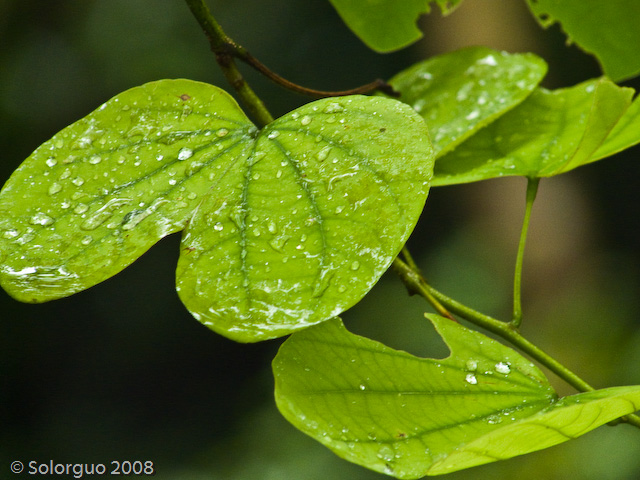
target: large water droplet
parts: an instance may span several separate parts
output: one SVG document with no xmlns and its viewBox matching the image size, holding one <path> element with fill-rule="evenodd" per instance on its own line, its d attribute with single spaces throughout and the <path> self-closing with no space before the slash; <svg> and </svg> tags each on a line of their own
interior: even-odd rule
<svg viewBox="0 0 640 480">
<path fill-rule="evenodd" d="M 310 124 L 313 118 L 307 115 L 306 115 L 301 119 L 300 123 L 304 126 L 306 126 Z"/>
<path fill-rule="evenodd" d="M 48 215 L 42 212 L 38 212 L 32 216 L 30 220 L 31 225 L 35 225 L 48 226 L 54 223 L 54 219 Z"/>
<path fill-rule="evenodd" d="M 47 166 L 51 167 L 55 166 L 58 162 L 57 161 L 54 157 L 49 157 L 45 162 Z"/>
<path fill-rule="evenodd" d="M 117 209 L 131 202 L 131 200 L 129 199 L 114 198 L 109 201 L 103 206 L 87 218 L 80 226 L 81 229 L 86 230 L 93 230 L 97 228 L 110 218 L 111 218 Z"/>
<path fill-rule="evenodd" d="M 320 161 L 324 161 L 328 156 L 331 150 L 331 146 L 328 145 L 324 147 L 315 155 L 319 162 Z"/>
<path fill-rule="evenodd" d="M 503 374 L 509 374 L 511 370 L 509 363 L 500 362 L 495 365 L 495 368 L 496 372 Z"/>
<path fill-rule="evenodd" d="M 178 159 L 181 160 L 185 160 L 191 158 L 193 155 L 193 150 L 187 147 L 184 147 L 179 150 L 178 155 Z"/>
<path fill-rule="evenodd" d="M 61 184 L 54 182 L 55 183 L 51 184 L 48 190 L 48 194 L 50 195 L 54 195 L 60 192 L 62 189 L 63 188 Z"/>
<path fill-rule="evenodd" d="M 473 374 L 467 374 L 465 378 L 465 381 L 470 384 L 472 385 L 476 385 L 478 382 L 476 376 Z"/>
</svg>

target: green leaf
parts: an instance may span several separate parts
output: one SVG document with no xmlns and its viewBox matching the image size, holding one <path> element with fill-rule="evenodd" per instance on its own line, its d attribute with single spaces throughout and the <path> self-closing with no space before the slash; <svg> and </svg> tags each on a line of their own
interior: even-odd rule
<svg viewBox="0 0 640 480">
<path fill-rule="evenodd" d="M 536 87 L 545 75 L 547 67 L 543 60 L 532 54 L 511 54 L 495 51 L 485 47 L 472 47 L 434 57 L 414 65 L 395 76 L 389 83 L 401 94 L 400 100 L 412 106 L 425 120 L 429 128 L 437 158 L 452 149 L 474 133 L 523 101 Z"/>
<path fill-rule="evenodd" d="M 425 124 L 411 108 L 397 101 L 379 97 L 355 96 L 322 100 L 308 104 L 280 118 L 261 131 L 253 142 L 246 143 L 241 155 L 227 160 L 212 183 L 212 192 L 199 207 L 184 234 L 177 274 L 177 283 L 181 299 L 193 314 L 212 329 L 239 341 L 253 341 L 280 336 L 325 320 L 352 306 L 364 296 L 388 267 L 403 245 L 418 219 L 426 199 L 433 167 L 433 156 Z"/>
<path fill-rule="evenodd" d="M 0 282 L 9 294 L 22 301 L 39 302 L 67 296 L 101 282 L 122 270 L 164 236 L 182 229 L 211 184 L 211 177 L 218 173 L 216 160 L 221 154 L 233 155 L 241 143 L 249 142 L 255 129 L 232 98 L 223 90 L 207 84 L 186 80 L 161 80 L 127 90 L 108 101 L 92 113 L 59 132 L 33 152 L 9 179 L 0 194 Z"/>
<path fill-rule="evenodd" d="M 393 0 L 329 0 L 348 27 L 370 48 L 379 52 L 388 52 L 404 48 L 422 37 L 422 33 L 415 25 L 420 15 L 429 13 L 431 0 L 405 0 L 401 2 Z M 435 0 L 445 15 L 451 12 L 460 4 L 462 0 Z"/>
<path fill-rule="evenodd" d="M 597 57 L 606 75 L 616 82 L 640 75 L 640 56 L 637 49 L 640 44 L 640 31 L 637 24 L 640 17 L 640 2 L 633 0 L 611 0 L 604 2 L 600 0 L 528 0 L 529 7 L 545 28 L 559 21 L 571 41 L 575 41 L 581 48 Z"/>
<path fill-rule="evenodd" d="M 604 142 L 593 155 L 593 161 L 598 160 L 615 154 L 640 143 L 640 97 L 636 97 L 633 102 L 611 132 Z"/>
<path fill-rule="evenodd" d="M 608 151 L 615 153 L 613 143 L 603 151 L 598 150 L 611 134 L 618 138 L 619 143 L 626 145 L 637 141 L 638 133 L 632 129 L 637 116 L 636 107 L 629 118 L 629 127 L 612 130 L 624 118 L 634 92 L 629 88 L 621 88 L 606 79 L 586 81 L 574 87 L 552 91 L 540 88 L 520 105 L 477 133 L 450 153 L 438 159 L 435 169 L 434 185 L 447 185 L 470 182 L 511 175 L 520 175 L 533 178 L 553 176 L 603 158 Z"/>
<path fill-rule="evenodd" d="M 420 358 L 387 347 L 377 342 L 349 333 L 337 319 L 292 335 L 282 346 L 273 363 L 278 408 L 291 423 L 329 448 L 341 457 L 374 470 L 401 478 L 413 478 L 446 473 L 546 448 L 583 434 L 618 417 L 634 412 L 640 404 L 640 387 L 620 387 L 566 397 L 559 401 L 543 374 L 518 353 L 485 336 L 437 315 L 428 315 L 451 350 L 451 355 L 442 360 Z"/>
<path fill-rule="evenodd" d="M 279 336 L 332 317 L 356 303 L 388 268 L 417 222 L 428 193 L 433 169 L 432 151 L 425 123 L 409 106 L 395 100 L 357 96 L 315 101 L 285 116 L 258 132 L 229 95 L 214 86 L 186 80 L 165 80 L 144 85 L 118 95 L 38 148 L 15 172 L 0 193 L 0 280 L 4 288 L 19 300 L 35 302 L 66 296 L 91 286 L 122 270 L 162 237 L 186 227 L 176 276 L 180 297 L 194 316 L 216 331 L 240 341 L 255 341 Z"/>
</svg>

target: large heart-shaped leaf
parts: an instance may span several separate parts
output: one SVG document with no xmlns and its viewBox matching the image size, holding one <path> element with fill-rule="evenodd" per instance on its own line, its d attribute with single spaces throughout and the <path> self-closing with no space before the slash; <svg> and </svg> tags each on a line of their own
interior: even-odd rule
<svg viewBox="0 0 640 480">
<path fill-rule="evenodd" d="M 626 116 L 633 94 L 633 89 L 618 87 L 607 79 L 589 80 L 573 87 L 552 91 L 539 88 L 520 105 L 477 133 L 448 154 L 438 159 L 435 169 L 434 185 L 447 185 L 470 182 L 511 175 L 520 175 L 534 178 L 557 175 L 594 161 L 635 143 L 640 139 L 640 132 L 635 127 L 639 121 L 637 106 Z M 612 140 L 610 145 L 605 142 L 610 135 Z M 620 128 L 614 128 L 622 121 Z"/>
<path fill-rule="evenodd" d="M 451 350 L 451 356 L 441 360 L 416 357 L 348 332 L 337 319 L 292 335 L 282 346 L 273 363 L 278 408 L 291 423 L 347 460 L 399 478 L 413 478 L 446 473 L 546 448 L 578 436 L 621 416 L 632 413 L 640 407 L 640 386 L 613 388 L 558 399 L 542 373 L 518 353 L 479 333 L 437 315 L 428 315 Z"/>
<path fill-rule="evenodd" d="M 511 54 L 495 51 L 485 47 L 470 47 L 438 56 L 416 64 L 393 77 L 390 82 L 401 95 L 400 100 L 412 106 L 425 120 L 429 128 L 437 158 L 449 151 L 480 129 L 519 104 L 530 95 L 545 75 L 547 67 L 543 60 L 532 54 Z"/>
<path fill-rule="evenodd" d="M 405 47 L 421 38 L 422 34 L 416 25 L 419 15 L 430 12 L 430 4 L 433 0 L 404 0 L 400 2 L 393 0 L 329 0 L 349 28 L 370 48 L 379 52 L 388 52 Z M 444 15 L 454 10 L 463 0 L 435 0 L 441 9 Z"/>
<path fill-rule="evenodd" d="M 532 11 L 545 28 L 559 21 L 571 41 L 575 42 L 586 51 L 595 55 L 601 64 L 605 73 L 616 82 L 640 75 L 640 57 L 637 52 L 640 44 L 640 30 L 637 25 L 640 14 L 640 3 L 636 0 L 609 0 L 605 2 L 598 0 L 526 0 Z"/>
<path fill-rule="evenodd" d="M 424 122 L 407 106 L 400 102 L 374 97 L 347 97 L 339 99 L 325 99 L 304 106 L 270 124 L 238 155 L 221 159 L 219 172 L 212 184 L 212 192 L 199 207 L 184 236 L 177 274 L 179 293 L 184 303 L 195 316 L 215 330 L 240 341 L 251 341 L 278 336 L 332 317 L 359 301 L 388 267 L 411 232 L 422 210 L 429 186 L 433 157 Z"/>
<path fill-rule="evenodd" d="M 186 80 L 162 80 L 133 88 L 118 95 L 84 118 L 65 128 L 35 150 L 13 174 L 0 193 L 0 282 L 7 292 L 19 300 L 29 302 L 41 302 L 70 295 L 107 279 L 127 266 L 164 236 L 182 229 L 211 184 L 211 179 L 217 173 L 216 158 L 224 154 L 234 154 L 239 145 L 250 141 L 256 130 L 232 98 L 223 90 L 207 84 Z"/>
<path fill-rule="evenodd" d="M 213 329 L 243 342 L 274 337 L 332 317 L 357 302 L 385 271 L 412 231 L 426 200 L 433 168 L 432 150 L 424 121 L 409 107 L 395 100 L 358 96 L 316 101 L 288 114 L 259 132 L 229 95 L 214 86 L 186 80 L 166 80 L 147 84 L 120 94 L 83 119 L 61 131 L 35 151 L 10 178 L 0 194 L 0 282 L 10 294 L 23 301 L 40 302 L 69 295 L 107 279 L 131 263 L 159 239 L 186 226 L 178 272 L 178 290 L 189 311 Z"/>
</svg>

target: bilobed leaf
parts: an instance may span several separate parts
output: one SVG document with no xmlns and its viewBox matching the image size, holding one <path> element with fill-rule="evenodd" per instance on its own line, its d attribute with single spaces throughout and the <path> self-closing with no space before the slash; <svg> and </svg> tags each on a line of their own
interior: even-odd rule
<svg viewBox="0 0 640 480">
<path fill-rule="evenodd" d="M 362 298 L 392 262 L 415 225 L 426 200 L 433 169 L 433 155 L 425 123 L 409 106 L 395 100 L 357 96 L 315 101 L 279 119 L 259 132 L 229 95 L 214 86 L 185 80 L 166 80 L 147 84 L 120 94 L 83 119 L 61 131 L 35 151 L 10 178 L 0 194 L 0 283 L 12 295 L 21 301 L 38 302 L 66 296 L 95 285 L 123 269 L 164 236 L 185 228 L 177 275 L 178 294 L 192 314 L 214 330 L 239 341 L 255 341 L 276 337 L 335 316 Z"/>
<path fill-rule="evenodd" d="M 610 136 L 620 146 L 629 146 L 637 141 L 639 133 L 632 127 L 637 122 L 635 108 L 629 117 L 625 117 L 633 95 L 633 89 L 619 87 L 605 79 L 587 81 L 574 87 L 552 91 L 539 88 L 520 105 L 483 129 L 436 162 L 434 185 L 447 185 L 470 182 L 511 175 L 520 175 L 534 178 L 557 175 L 597 160 L 616 151 L 612 144 L 607 148 L 606 140 Z M 629 119 L 617 130 L 616 125 L 625 118 Z M 598 151 L 604 143 L 606 151 Z"/>
<path fill-rule="evenodd" d="M 435 57 L 414 65 L 398 74 L 390 80 L 391 85 L 401 93 L 400 100 L 412 106 L 425 120 L 429 129 L 437 158 L 449 151 L 480 129 L 519 104 L 535 89 L 547 71 L 546 62 L 532 54 L 511 54 L 495 51 L 485 47 L 470 47 Z"/>
<path fill-rule="evenodd" d="M 430 5 L 433 0 L 404 0 L 400 2 L 393 0 L 329 0 L 348 27 L 370 48 L 379 52 L 389 52 L 403 48 L 420 39 L 422 34 L 416 25 L 419 16 L 430 12 Z M 435 0 L 444 14 L 448 14 L 460 4 L 463 0 Z"/>
<path fill-rule="evenodd" d="M 633 0 L 609 0 L 605 2 L 601 0 L 528 0 L 529 6 L 544 28 L 559 22 L 571 41 L 576 42 L 581 48 L 597 57 L 606 75 L 616 82 L 640 75 L 640 57 L 637 52 L 640 44 L 640 29 L 638 29 L 638 18 L 640 18 L 640 2 Z"/>
<path fill-rule="evenodd" d="M 92 113 L 59 132 L 33 152 L 9 179 L 0 194 L 0 282 L 7 292 L 21 301 L 40 302 L 70 295 L 107 279 L 126 267 L 164 236 L 182 229 L 211 184 L 210 176 L 217 174 L 217 159 L 222 155 L 233 155 L 255 130 L 234 100 L 223 90 L 207 84 L 186 80 L 161 80 L 127 90 L 108 101 Z"/>
<path fill-rule="evenodd" d="M 253 341 L 280 336 L 332 317 L 359 301 L 389 266 L 412 230 L 422 210 L 429 187 L 434 161 L 425 124 L 411 108 L 398 101 L 375 97 L 355 96 L 322 100 L 305 105 L 270 124 L 238 155 L 223 165 L 212 182 L 212 192 L 198 208 L 184 235 L 177 274 L 177 283 L 181 299 L 193 314 L 212 329 L 239 341 Z"/>
<path fill-rule="evenodd" d="M 428 315 L 451 350 L 451 355 L 443 360 L 416 357 L 387 347 L 377 342 L 348 333 L 338 318 L 292 335 L 282 346 L 273 363 L 278 408 L 289 421 L 345 459 L 374 470 L 400 478 L 413 478 L 446 473 L 543 449 L 581 435 L 603 424 L 640 409 L 640 387 L 620 387 L 566 397 L 559 400 L 542 373 L 518 353 L 485 336 L 437 315 Z"/>
</svg>

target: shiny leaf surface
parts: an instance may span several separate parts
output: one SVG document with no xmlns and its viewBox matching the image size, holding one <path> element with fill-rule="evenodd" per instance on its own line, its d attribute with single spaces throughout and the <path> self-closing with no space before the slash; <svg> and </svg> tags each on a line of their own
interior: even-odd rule
<svg viewBox="0 0 640 480">
<path fill-rule="evenodd" d="M 425 120 L 429 128 L 437 158 L 454 148 L 477 131 L 522 102 L 536 87 L 545 75 L 547 67 L 543 60 L 532 54 L 510 54 L 483 47 L 471 47 L 438 56 L 414 65 L 395 76 L 390 82 L 401 95 L 400 100 L 412 106 Z"/>
<path fill-rule="evenodd" d="M 220 172 L 212 182 L 212 192 L 199 207 L 184 235 L 177 274 L 177 283 L 181 299 L 193 314 L 212 329 L 239 341 L 252 341 L 279 336 L 332 317 L 353 305 L 365 295 L 390 264 L 410 234 L 422 210 L 429 187 L 433 165 L 433 157 L 424 121 L 402 102 L 383 98 L 356 96 L 321 100 L 304 106 L 280 118 L 261 131 L 254 141 L 243 144 L 233 156 L 220 163 Z"/>
<path fill-rule="evenodd" d="M 542 373 L 518 353 L 481 334 L 437 315 L 428 315 L 451 350 L 451 355 L 443 360 L 416 357 L 387 347 L 377 342 L 349 333 L 337 319 L 292 335 L 282 346 L 273 364 L 276 386 L 276 400 L 281 413 L 294 425 L 329 448 L 342 458 L 398 478 L 413 478 L 446 473 L 546 448 L 583 434 L 609 421 L 637 410 L 640 405 L 640 387 L 620 387 L 567 397 L 559 400 Z"/>
<path fill-rule="evenodd" d="M 84 118 L 65 128 L 39 147 L 13 174 L 0 193 L 0 282 L 7 292 L 21 301 L 40 302 L 70 295 L 107 279 L 126 267 L 164 236 L 182 229 L 211 184 L 210 176 L 217 172 L 216 159 L 239 142 L 249 142 L 255 129 L 232 98 L 223 90 L 207 84 L 186 80 L 162 80 L 133 88 L 118 95 Z"/>
<path fill-rule="evenodd" d="M 637 121 L 636 107 L 625 117 L 633 95 L 633 89 L 619 87 L 605 79 L 588 81 L 573 87 L 551 91 L 540 88 L 519 106 L 477 133 L 450 153 L 438 159 L 436 164 L 434 185 L 447 185 L 470 182 L 511 175 L 520 175 L 530 177 L 546 177 L 560 174 L 602 158 L 607 154 L 615 153 L 618 147 L 623 148 L 637 142 L 639 133 L 633 128 Z M 605 140 L 611 135 L 612 143 L 608 145 Z M 619 130 L 614 128 L 624 119 Z"/>
</svg>

